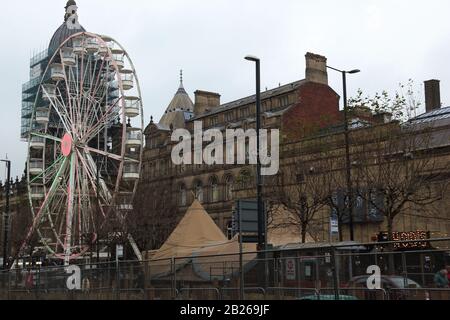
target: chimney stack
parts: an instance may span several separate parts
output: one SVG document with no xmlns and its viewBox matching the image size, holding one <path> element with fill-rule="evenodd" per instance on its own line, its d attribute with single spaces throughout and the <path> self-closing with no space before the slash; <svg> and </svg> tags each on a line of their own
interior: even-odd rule
<svg viewBox="0 0 450 320">
<path fill-rule="evenodd" d="M 441 108 L 440 86 L 440 81 L 435 79 L 431 80 L 425 81 L 425 94 L 426 112 L 428 113 Z"/>
<path fill-rule="evenodd" d="M 195 116 L 199 116 L 219 107 L 221 102 L 221 98 L 220 94 L 212 92 L 197 90 L 195 93 L 195 99 L 194 112 Z"/>
<path fill-rule="evenodd" d="M 326 57 L 308 52 L 305 57 L 306 57 L 306 81 L 313 82 L 328 85 L 327 59 Z"/>
</svg>

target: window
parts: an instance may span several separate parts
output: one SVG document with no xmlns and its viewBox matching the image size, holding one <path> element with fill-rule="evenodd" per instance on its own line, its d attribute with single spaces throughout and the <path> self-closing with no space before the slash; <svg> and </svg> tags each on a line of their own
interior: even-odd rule
<svg viewBox="0 0 450 320">
<path fill-rule="evenodd" d="M 248 141 L 246 141 L 245 148 L 246 161 L 249 162 L 250 158 L 250 145 Z"/>
<path fill-rule="evenodd" d="M 232 201 L 233 199 L 233 188 L 234 180 L 232 176 L 230 175 L 226 177 L 225 182 L 225 197 L 226 201 Z"/>
<path fill-rule="evenodd" d="M 218 202 L 219 200 L 219 188 L 218 181 L 216 177 L 212 177 L 210 181 L 210 202 L 213 203 Z"/>
<path fill-rule="evenodd" d="M 229 112 L 225 114 L 225 120 L 226 122 L 230 122 L 234 121 L 234 112 Z"/>
<path fill-rule="evenodd" d="M 289 105 L 289 98 L 288 96 L 284 96 L 280 98 L 279 99 L 279 103 L 280 107 L 284 107 Z"/>
<path fill-rule="evenodd" d="M 245 170 L 244 170 L 240 173 L 238 181 L 240 189 L 242 190 L 250 188 L 250 187 L 252 184 L 252 179 L 253 181 L 252 175 L 249 171 Z"/>
<path fill-rule="evenodd" d="M 267 112 L 271 110 L 272 108 L 271 100 L 267 100 L 263 102 L 263 111 Z"/>
<path fill-rule="evenodd" d="M 233 221 L 229 221 L 227 224 L 227 234 L 228 240 L 232 240 L 234 236 L 234 226 Z"/>
<path fill-rule="evenodd" d="M 186 206 L 187 202 L 187 197 L 186 188 L 184 184 L 180 186 L 180 205 L 182 206 Z"/>
<path fill-rule="evenodd" d="M 217 116 L 210 118 L 210 126 L 213 127 L 218 125 L 219 123 L 219 117 Z"/>
<path fill-rule="evenodd" d="M 195 198 L 201 203 L 203 202 L 204 198 L 203 190 L 203 186 L 201 182 L 200 181 L 196 181 L 194 189 L 195 189 Z"/>
<path fill-rule="evenodd" d="M 244 107 L 246 108 L 242 108 L 240 111 L 240 116 L 241 118 L 245 118 L 249 117 L 250 113 L 250 111 L 249 107 Z"/>
</svg>

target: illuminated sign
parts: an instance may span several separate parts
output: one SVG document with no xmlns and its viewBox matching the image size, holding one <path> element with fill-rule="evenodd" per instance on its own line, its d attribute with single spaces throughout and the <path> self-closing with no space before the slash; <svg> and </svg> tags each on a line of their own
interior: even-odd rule
<svg viewBox="0 0 450 320">
<path fill-rule="evenodd" d="M 394 244 L 394 249 L 398 250 L 409 249 L 425 249 L 430 247 L 429 238 L 430 240 L 430 232 L 424 231 L 412 231 L 410 232 L 393 232 L 391 236 L 391 240 L 395 242 L 396 241 L 400 242 Z M 381 242 L 388 241 L 389 237 L 388 238 L 388 233 L 381 233 L 379 236 L 379 241 Z"/>
</svg>

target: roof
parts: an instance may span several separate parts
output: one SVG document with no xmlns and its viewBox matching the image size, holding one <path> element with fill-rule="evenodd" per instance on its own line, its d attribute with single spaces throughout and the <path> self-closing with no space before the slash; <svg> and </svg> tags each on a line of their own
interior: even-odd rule
<svg viewBox="0 0 450 320">
<path fill-rule="evenodd" d="M 234 101 L 224 104 L 217 108 L 215 108 L 209 112 L 206 113 L 192 119 L 193 120 L 199 119 L 205 117 L 221 113 L 225 111 L 230 110 L 241 107 L 241 106 L 251 104 L 256 102 L 256 94 L 251 96 L 247 97 Z M 277 88 L 263 92 L 261 94 L 261 99 L 263 100 L 275 96 L 284 94 L 292 91 L 300 87 L 308 81 L 304 80 L 299 80 Z"/>
<path fill-rule="evenodd" d="M 180 128 L 184 127 L 185 122 L 189 120 L 193 117 L 194 108 L 194 104 L 184 88 L 182 79 L 180 82 L 180 86 L 174 97 L 170 103 L 165 113 L 160 122 L 161 124 L 169 127 L 172 126 L 175 128 Z"/>
<path fill-rule="evenodd" d="M 445 107 L 447 108 L 441 108 L 421 115 L 409 121 L 413 124 L 423 124 L 438 121 L 445 120 L 449 122 L 450 124 L 450 107 Z"/>
</svg>

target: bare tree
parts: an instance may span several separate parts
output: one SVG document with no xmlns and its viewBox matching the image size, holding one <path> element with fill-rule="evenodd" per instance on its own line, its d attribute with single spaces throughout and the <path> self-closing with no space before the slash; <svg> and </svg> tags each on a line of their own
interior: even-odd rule
<svg viewBox="0 0 450 320">
<path fill-rule="evenodd" d="M 129 233 L 132 234 L 139 247 L 145 250 L 152 250 L 159 249 L 169 236 L 176 226 L 179 218 L 178 213 L 178 192 L 174 192 L 172 183 L 170 182 L 164 182 L 158 185 L 154 184 L 150 185 L 141 185 L 137 193 L 135 200 L 133 213 L 129 214 L 126 220 L 126 223 Z"/>
<path fill-rule="evenodd" d="M 449 167 L 448 160 L 442 159 L 437 155 L 433 154 L 435 136 L 441 134 L 437 131 L 423 128 L 419 130 L 413 127 L 405 127 L 395 123 L 379 129 L 370 131 L 371 139 L 366 137 L 367 142 L 362 145 L 358 157 L 358 182 L 367 186 L 383 197 L 383 201 L 379 201 L 363 193 L 359 194 L 387 218 L 388 237 L 392 236 L 395 220 L 399 215 L 408 213 L 412 208 L 422 210 L 430 210 L 432 205 L 441 200 L 448 185 L 448 179 L 441 180 L 442 172 L 448 172 Z"/>
<path fill-rule="evenodd" d="M 301 233 L 302 243 L 306 242 L 308 233 L 313 234 L 317 231 L 317 224 L 319 220 L 317 216 L 327 205 L 327 200 L 329 195 L 328 190 L 324 187 L 327 183 L 328 175 L 324 174 L 319 167 L 314 166 L 311 161 L 311 165 L 299 165 L 295 163 L 289 166 L 277 176 L 273 177 L 271 183 L 266 184 L 271 186 L 266 195 L 268 206 L 269 220 L 271 223 L 271 227 L 275 229 L 280 228 L 282 229 L 294 226 L 298 227 Z"/>
<path fill-rule="evenodd" d="M 444 172 L 448 172 L 449 165 L 448 161 L 433 152 L 442 137 L 442 131 L 433 127 L 433 123 L 418 125 L 408 121 L 416 116 L 422 104 L 419 90 L 415 89 L 414 81 L 410 79 L 406 85 L 400 84 L 398 89 L 392 97 L 385 91 L 372 97 L 364 97 L 363 91 L 359 90 L 357 96 L 348 102 L 351 109 L 361 107 L 370 109 L 376 114 L 390 114 L 394 118 L 393 122 L 364 130 L 355 140 L 353 144 L 354 155 L 353 163 L 357 164 L 355 186 L 367 186 L 372 191 L 358 194 L 387 219 L 388 234 L 391 238 L 395 219 L 400 215 L 410 212 L 411 208 L 432 210 L 432 205 L 441 200 L 447 187 L 447 179 L 441 179 Z M 379 197 L 372 197 L 375 193 Z"/>
<path fill-rule="evenodd" d="M 322 174 L 325 175 L 323 188 L 324 200 L 327 206 L 330 211 L 330 215 L 335 215 L 338 221 L 339 241 L 344 241 L 343 232 L 343 227 L 349 216 L 347 203 L 349 198 L 347 193 L 347 187 L 345 165 L 345 160 L 343 156 L 337 157 L 333 157 L 331 154 L 324 158 Z"/>
</svg>

